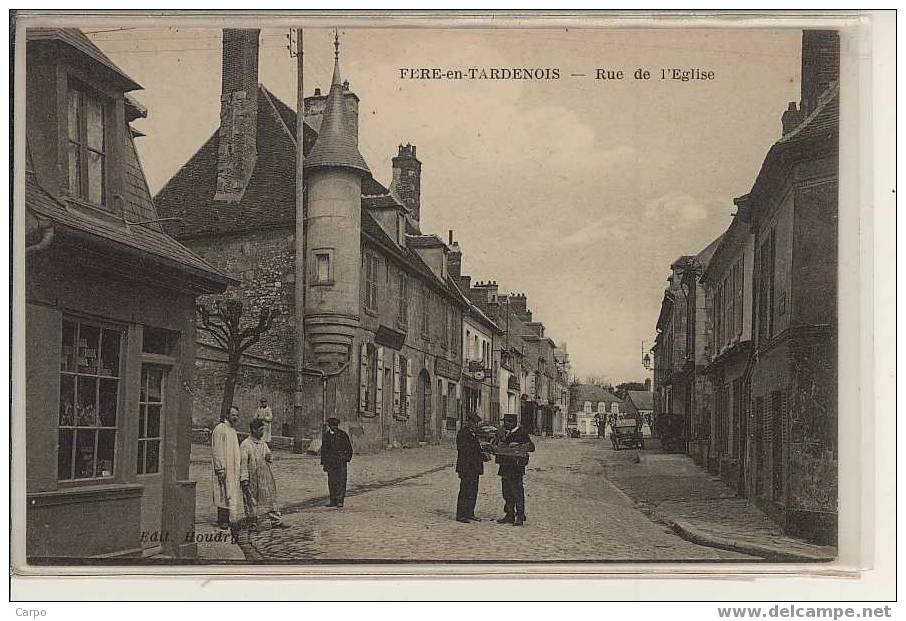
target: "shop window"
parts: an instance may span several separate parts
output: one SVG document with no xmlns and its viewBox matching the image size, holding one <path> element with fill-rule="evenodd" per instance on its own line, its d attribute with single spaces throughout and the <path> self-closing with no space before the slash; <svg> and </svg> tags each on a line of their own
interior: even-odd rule
<svg viewBox="0 0 906 621">
<path fill-rule="evenodd" d="M 62 325 L 60 396 L 58 427 L 58 479 L 62 481 L 112 477 L 114 473 L 115 448 L 118 419 L 122 330 L 65 318 Z"/>
<path fill-rule="evenodd" d="M 106 154 L 105 105 L 99 96 L 82 85 L 75 82 L 70 82 L 67 95 L 68 139 L 67 145 L 68 185 L 70 194 L 74 197 L 98 206 L 104 206 L 106 198 Z"/>
<path fill-rule="evenodd" d="M 160 446 L 161 448 L 165 381 L 164 370 L 158 367 L 148 366 L 143 366 L 142 370 L 139 400 L 139 415 L 137 469 L 137 474 L 155 474 L 160 472 Z"/>
</svg>

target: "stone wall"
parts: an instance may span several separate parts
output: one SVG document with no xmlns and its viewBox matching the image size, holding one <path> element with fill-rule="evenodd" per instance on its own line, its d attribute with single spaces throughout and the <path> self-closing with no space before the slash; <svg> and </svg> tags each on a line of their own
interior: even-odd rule
<svg viewBox="0 0 906 621">
<path fill-rule="evenodd" d="M 214 238 L 184 240 L 185 244 L 200 255 L 212 265 L 240 280 L 240 285 L 227 289 L 227 295 L 233 296 L 245 303 L 247 320 L 252 324 L 263 304 L 275 309 L 279 312 L 272 329 L 261 337 L 260 342 L 248 350 L 249 354 L 255 355 L 270 361 L 292 366 L 294 359 L 295 327 L 294 317 L 295 247 L 294 227 L 287 227 L 262 230 Z M 206 334 L 199 334 L 200 341 L 207 343 L 214 343 Z"/>
<path fill-rule="evenodd" d="M 294 374 L 291 368 L 280 369 L 274 366 L 264 366 L 253 362 L 241 365 L 232 403 L 240 409 L 241 416 L 238 428 L 242 431 L 246 431 L 261 397 L 266 398 L 274 416 L 272 435 L 284 435 L 283 425 L 293 423 Z M 207 349 L 200 347 L 196 358 L 193 385 L 193 427 L 213 428 L 218 422 L 226 373 L 226 364 L 221 360 L 212 358 Z"/>
</svg>

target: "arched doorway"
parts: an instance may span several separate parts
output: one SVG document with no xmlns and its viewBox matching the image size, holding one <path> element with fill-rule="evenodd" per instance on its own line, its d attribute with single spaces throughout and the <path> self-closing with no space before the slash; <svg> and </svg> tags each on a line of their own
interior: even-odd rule
<svg viewBox="0 0 906 621">
<path fill-rule="evenodd" d="M 423 369 L 418 376 L 418 381 L 416 391 L 416 412 L 417 438 L 419 442 L 426 442 L 429 436 L 427 426 L 431 416 L 432 396 L 431 382 L 430 377 L 427 371 Z"/>
</svg>

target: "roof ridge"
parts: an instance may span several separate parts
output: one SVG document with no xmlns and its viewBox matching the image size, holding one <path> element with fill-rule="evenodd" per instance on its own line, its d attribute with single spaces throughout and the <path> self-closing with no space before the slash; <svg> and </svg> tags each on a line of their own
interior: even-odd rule
<svg viewBox="0 0 906 621">
<path fill-rule="evenodd" d="M 270 92 L 263 84 L 259 83 L 258 87 L 267 101 L 272 113 L 276 118 L 279 124 L 284 130 L 294 146 L 297 146 L 297 142 L 296 138 L 289 129 L 282 117 L 277 110 L 272 98 L 272 94 Z M 303 124 L 304 122 L 304 116 L 303 118 Z"/>
</svg>

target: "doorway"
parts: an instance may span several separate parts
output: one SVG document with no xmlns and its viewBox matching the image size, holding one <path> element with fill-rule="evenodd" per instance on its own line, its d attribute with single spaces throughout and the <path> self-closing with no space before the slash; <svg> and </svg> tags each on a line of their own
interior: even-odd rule
<svg viewBox="0 0 906 621">
<path fill-rule="evenodd" d="M 137 447 L 137 479 L 144 487 L 141 506 L 141 522 L 143 554 L 153 554 L 161 549 L 162 490 L 162 472 L 164 468 L 164 453 L 162 445 L 165 432 L 166 382 L 166 368 L 147 364 L 142 366 L 138 411 L 139 415 Z"/>
<path fill-rule="evenodd" d="M 428 434 L 427 424 L 431 414 L 431 404 L 432 398 L 431 381 L 427 371 L 423 369 L 419 375 L 416 396 L 417 401 L 416 414 L 417 438 L 419 442 L 427 442 Z"/>
</svg>

